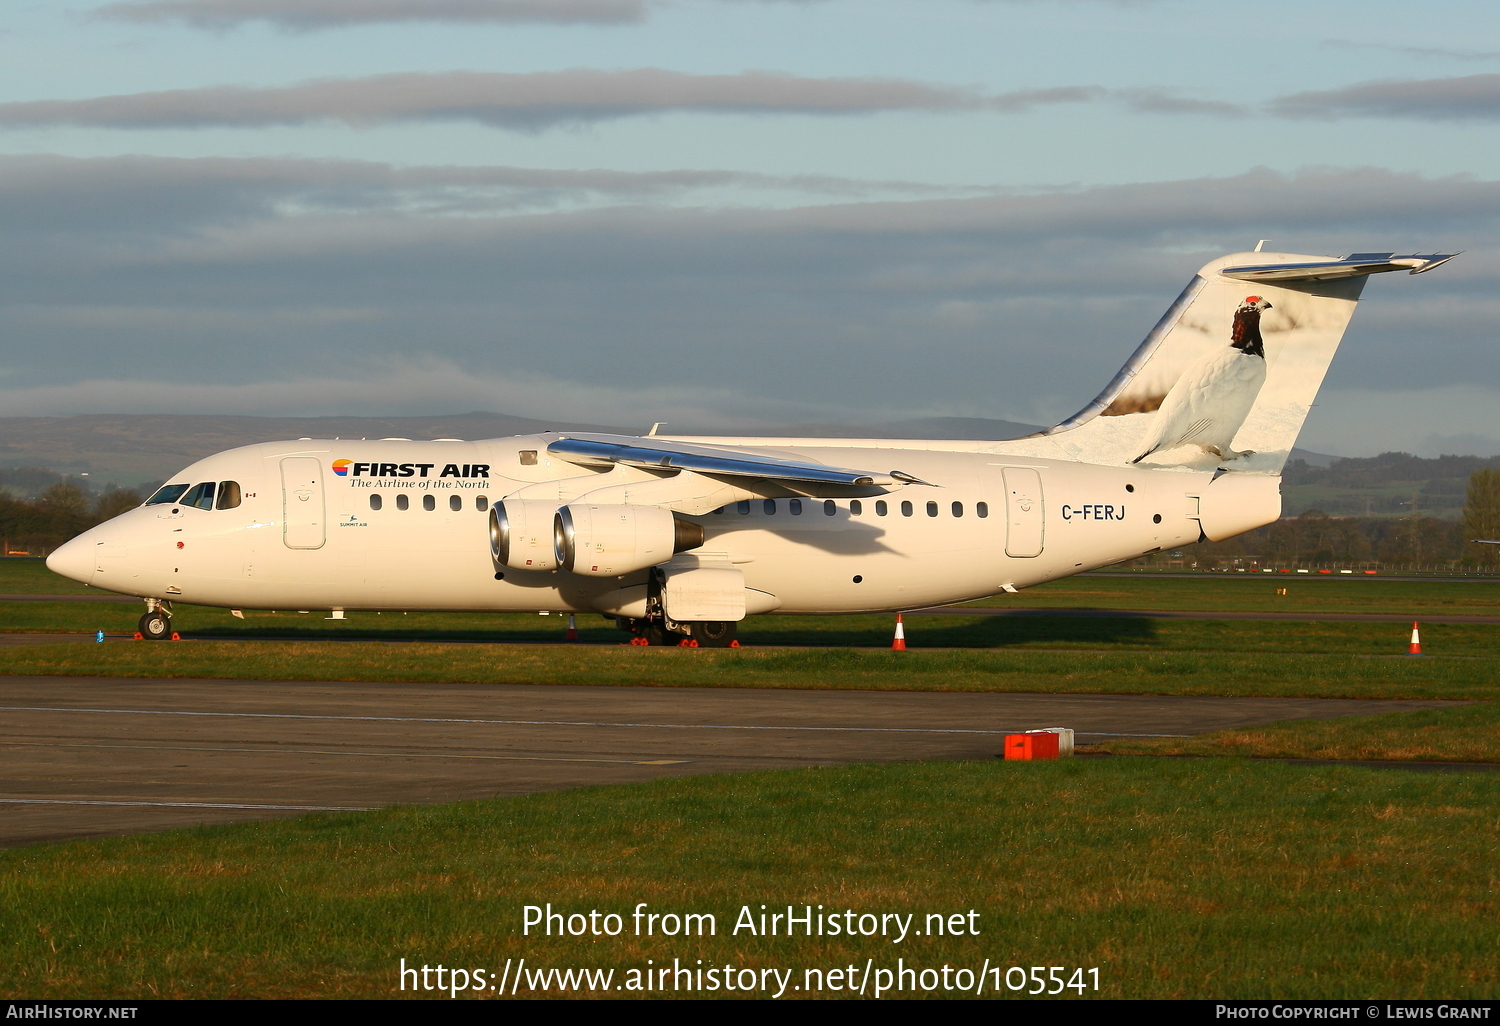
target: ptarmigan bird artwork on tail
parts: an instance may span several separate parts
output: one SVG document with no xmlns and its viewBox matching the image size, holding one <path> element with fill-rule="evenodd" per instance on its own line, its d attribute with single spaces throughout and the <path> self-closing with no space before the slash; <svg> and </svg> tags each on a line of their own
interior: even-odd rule
<svg viewBox="0 0 1500 1026">
<path fill-rule="evenodd" d="M 1251 295 L 1238 306 L 1233 319 L 1230 346 L 1207 355 L 1185 369 L 1158 409 L 1154 429 L 1145 449 L 1132 463 L 1136 463 L 1156 452 L 1192 444 L 1223 459 L 1234 459 L 1250 453 L 1233 451 L 1231 443 L 1250 412 L 1266 380 L 1267 370 L 1260 326 L 1261 313 L 1272 306 L 1266 299 Z"/>
</svg>

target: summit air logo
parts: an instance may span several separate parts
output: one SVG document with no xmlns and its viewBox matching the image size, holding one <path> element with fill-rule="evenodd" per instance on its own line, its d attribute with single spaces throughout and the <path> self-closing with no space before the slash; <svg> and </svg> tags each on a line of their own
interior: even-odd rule
<svg viewBox="0 0 1500 1026">
<path fill-rule="evenodd" d="M 425 479 L 435 476 L 430 472 L 439 464 L 431 463 L 404 463 L 356 462 L 341 458 L 331 464 L 334 475 L 341 477 L 370 478 L 420 478 Z M 490 464 L 444 464 L 436 478 L 489 479 Z"/>
</svg>

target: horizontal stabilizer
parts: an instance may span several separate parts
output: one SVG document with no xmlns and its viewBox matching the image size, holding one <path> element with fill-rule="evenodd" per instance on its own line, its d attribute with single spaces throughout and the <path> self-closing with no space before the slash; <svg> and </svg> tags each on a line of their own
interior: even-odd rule
<svg viewBox="0 0 1500 1026">
<path fill-rule="evenodd" d="M 1225 267 L 1217 272 L 1225 277 L 1246 281 L 1321 281 L 1401 270 L 1416 274 L 1432 270 L 1459 254 L 1419 254 L 1399 255 L 1392 253 L 1357 253 L 1341 259 L 1313 262 L 1278 263 Z"/>
<path fill-rule="evenodd" d="M 550 443 L 547 451 L 567 461 L 585 465 L 605 466 L 617 464 L 649 470 L 692 471 L 704 474 L 759 478 L 813 484 L 856 486 L 889 486 L 906 477 L 833 467 L 721 446 L 680 442 L 660 438 L 602 434 L 567 435 Z"/>
</svg>

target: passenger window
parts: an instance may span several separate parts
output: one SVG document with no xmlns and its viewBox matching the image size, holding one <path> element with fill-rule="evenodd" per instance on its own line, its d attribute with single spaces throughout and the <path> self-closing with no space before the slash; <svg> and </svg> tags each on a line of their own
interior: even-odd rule
<svg viewBox="0 0 1500 1026">
<path fill-rule="evenodd" d="M 186 484 L 168 484 L 160 489 L 147 501 L 146 505 L 163 504 L 175 503 L 181 495 L 187 491 L 190 486 Z"/>
<path fill-rule="evenodd" d="M 371 494 L 369 497 L 369 505 L 371 510 L 379 511 L 382 507 L 383 504 L 381 495 L 377 494 Z"/>
<path fill-rule="evenodd" d="M 978 502 L 975 507 L 976 515 L 980 518 L 987 518 L 989 512 L 987 503 L 983 502 Z"/>
<path fill-rule="evenodd" d="M 823 504 L 825 515 L 830 516 L 834 516 L 837 508 L 836 503 L 832 499 L 828 500 L 825 500 Z"/>
<path fill-rule="evenodd" d="M 179 504 L 209 510 L 213 508 L 216 489 L 216 482 L 205 482 L 193 486 L 181 500 Z"/>
<path fill-rule="evenodd" d="M 860 500 L 852 500 L 849 505 L 850 514 L 856 516 L 862 515 L 862 504 Z"/>
<path fill-rule="evenodd" d="M 481 512 L 487 511 L 489 504 L 486 496 L 477 496 L 475 501 L 476 509 Z"/>
<path fill-rule="evenodd" d="M 431 511 L 435 510 L 436 503 L 434 495 L 429 494 L 422 496 L 422 503 L 424 511 Z"/>
<path fill-rule="evenodd" d="M 888 506 L 885 500 L 877 500 L 875 504 L 875 511 L 877 516 L 883 517 L 887 515 L 888 511 Z"/>
<path fill-rule="evenodd" d="M 964 514 L 963 504 L 956 501 L 952 503 L 952 515 L 956 518 L 961 518 Z"/>
<path fill-rule="evenodd" d="M 404 493 L 396 495 L 396 505 L 398 510 L 405 511 L 409 509 L 409 497 Z"/>
<path fill-rule="evenodd" d="M 939 513 L 938 503 L 935 501 L 928 501 L 926 504 L 926 512 L 929 517 L 937 517 Z"/>
<path fill-rule="evenodd" d="M 538 450 L 523 450 L 519 452 L 519 464 L 525 466 L 535 466 L 538 462 Z"/>
<path fill-rule="evenodd" d="M 240 485 L 234 481 L 223 481 L 219 485 L 216 508 L 221 510 L 237 508 L 242 502 Z"/>
<path fill-rule="evenodd" d="M 901 512 L 904 517 L 911 517 L 913 514 L 913 504 L 909 501 L 902 501 L 901 506 Z"/>
<path fill-rule="evenodd" d="M 802 503 L 800 499 L 794 499 L 789 500 L 789 510 L 792 515 L 800 515 L 802 512 Z"/>
<path fill-rule="evenodd" d="M 763 501 L 763 510 L 766 515 L 774 515 L 776 512 L 776 502 L 772 499 L 767 499 Z"/>
<path fill-rule="evenodd" d="M 750 511 L 750 500 L 742 500 L 737 503 L 737 513 L 740 515 L 749 515 Z"/>
<path fill-rule="evenodd" d="M 458 495 L 451 495 L 449 498 L 449 504 L 450 510 L 456 512 L 461 511 L 462 507 L 462 498 Z"/>
</svg>

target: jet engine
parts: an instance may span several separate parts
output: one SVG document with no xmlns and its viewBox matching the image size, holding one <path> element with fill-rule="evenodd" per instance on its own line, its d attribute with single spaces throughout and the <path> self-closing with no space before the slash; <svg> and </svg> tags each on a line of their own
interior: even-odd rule
<svg viewBox="0 0 1500 1026">
<path fill-rule="evenodd" d="M 549 571 L 557 568 L 558 562 L 554 540 L 554 520 L 557 510 L 557 502 L 507 499 L 492 504 L 489 519 L 490 544 L 492 560 L 497 571 L 507 569 Z"/>
<path fill-rule="evenodd" d="M 557 510 L 554 520 L 556 559 L 562 568 L 582 575 L 603 577 L 616 576 L 662 563 L 676 553 L 701 546 L 705 540 L 702 526 L 678 517 L 668 510 L 650 506 L 574 503 Z"/>
</svg>

